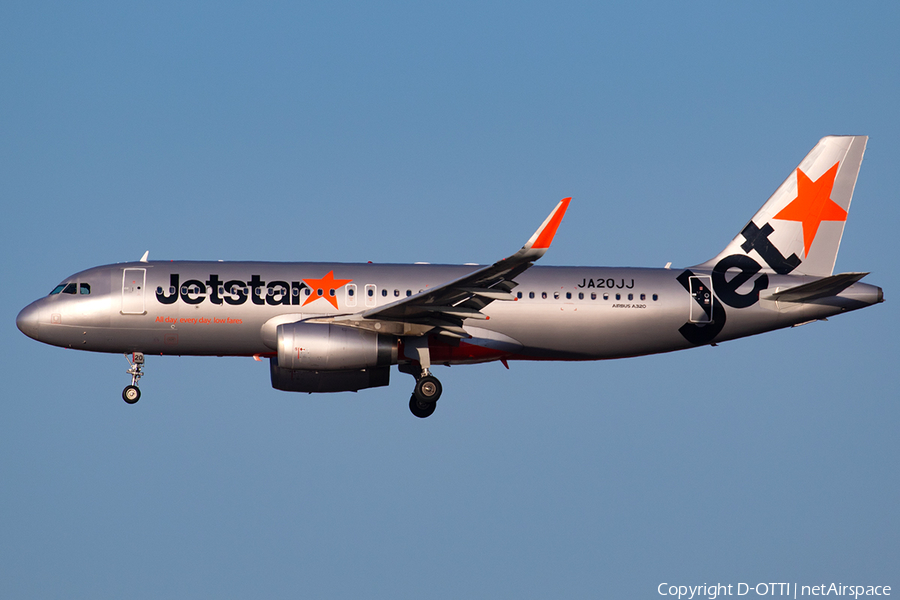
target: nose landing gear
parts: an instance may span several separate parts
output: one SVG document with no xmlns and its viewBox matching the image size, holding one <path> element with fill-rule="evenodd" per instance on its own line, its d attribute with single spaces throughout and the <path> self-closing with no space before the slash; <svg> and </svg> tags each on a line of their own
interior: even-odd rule
<svg viewBox="0 0 900 600">
<path fill-rule="evenodd" d="M 138 382 L 143 375 L 144 355 L 140 352 L 134 352 L 130 360 L 126 354 L 126 359 L 129 361 L 130 367 L 126 372 L 132 376 L 132 384 L 125 387 L 122 393 L 122 397 L 125 402 L 129 404 L 135 404 L 140 399 L 141 393 L 138 387 Z"/>
</svg>

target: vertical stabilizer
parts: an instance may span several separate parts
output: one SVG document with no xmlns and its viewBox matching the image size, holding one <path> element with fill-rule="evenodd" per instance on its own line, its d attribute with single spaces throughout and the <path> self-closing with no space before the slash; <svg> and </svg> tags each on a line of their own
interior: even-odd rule
<svg viewBox="0 0 900 600">
<path fill-rule="evenodd" d="M 800 163 L 732 242 L 715 258 L 699 267 L 711 269 L 725 258 L 732 257 L 732 262 L 744 260 L 739 257 L 750 257 L 765 270 L 782 274 L 790 273 L 821 276 L 828 276 L 832 274 L 868 136 L 830 136 L 822 139 Z"/>
</svg>

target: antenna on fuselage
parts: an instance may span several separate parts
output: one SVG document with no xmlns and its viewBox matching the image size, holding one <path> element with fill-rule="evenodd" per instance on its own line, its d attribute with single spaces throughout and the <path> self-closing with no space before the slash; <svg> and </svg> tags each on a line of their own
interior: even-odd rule
<svg viewBox="0 0 900 600">
<path fill-rule="evenodd" d="M 145 252 L 139 261 L 139 262 L 146 263 L 148 262 L 149 251 L 150 250 L 146 251 Z"/>
</svg>

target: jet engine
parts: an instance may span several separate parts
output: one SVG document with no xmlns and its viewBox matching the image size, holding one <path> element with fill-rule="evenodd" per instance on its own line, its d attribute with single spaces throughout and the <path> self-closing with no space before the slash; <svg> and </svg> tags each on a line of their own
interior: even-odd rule
<svg viewBox="0 0 900 600">
<path fill-rule="evenodd" d="M 285 391 L 310 392 L 328 392 L 351 391 L 389 385 L 390 366 L 398 361 L 398 344 L 395 338 L 367 331 L 328 324 L 308 323 L 288 323 L 277 326 L 277 356 L 269 360 L 273 388 Z"/>
</svg>

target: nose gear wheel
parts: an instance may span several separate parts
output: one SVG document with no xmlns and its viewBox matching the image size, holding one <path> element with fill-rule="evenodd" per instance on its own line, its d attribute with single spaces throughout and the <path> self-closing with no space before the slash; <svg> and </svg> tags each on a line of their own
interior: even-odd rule
<svg viewBox="0 0 900 600">
<path fill-rule="evenodd" d="M 125 402 L 129 404 L 135 404 L 140 398 L 141 393 L 138 387 L 133 385 L 129 385 L 124 388 L 122 393 L 122 397 Z"/>
</svg>

